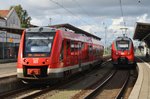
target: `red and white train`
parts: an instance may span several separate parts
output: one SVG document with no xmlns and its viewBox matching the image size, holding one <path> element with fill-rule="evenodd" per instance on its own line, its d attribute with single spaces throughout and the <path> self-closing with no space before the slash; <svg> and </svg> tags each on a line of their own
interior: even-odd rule
<svg viewBox="0 0 150 99">
<path fill-rule="evenodd" d="M 104 47 L 100 44 L 100 40 L 92 38 L 93 37 L 88 37 L 82 34 L 76 34 L 76 33 L 72 31 L 68 31 L 64 29 L 56 29 L 48 27 L 37 27 L 35 28 L 31 28 L 24 30 L 20 43 L 18 56 L 17 71 L 17 77 L 25 81 L 33 81 L 42 80 L 63 78 L 64 77 L 69 76 L 78 72 L 80 72 L 89 68 L 94 64 L 96 64 L 102 61 L 103 57 L 103 53 Z"/>
<path fill-rule="evenodd" d="M 131 39 L 125 36 L 123 37 L 119 37 L 115 39 L 117 40 L 114 40 L 112 44 L 111 55 L 112 60 L 113 64 L 134 64 L 135 62 L 134 52 L 134 48 L 133 43 Z"/>
</svg>

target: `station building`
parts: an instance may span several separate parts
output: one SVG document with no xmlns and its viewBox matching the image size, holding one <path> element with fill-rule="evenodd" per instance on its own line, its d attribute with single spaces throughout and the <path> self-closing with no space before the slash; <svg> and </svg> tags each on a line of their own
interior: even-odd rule
<svg viewBox="0 0 150 99">
<path fill-rule="evenodd" d="M 10 9 L 12 10 L 0 10 L 0 29 L 1 27 L 0 32 L 0 59 L 13 59 L 17 58 L 18 51 L 20 39 L 21 35 L 16 33 L 14 30 L 14 29 L 18 30 L 15 28 L 21 28 L 21 25 L 20 20 L 14 8 Z M 10 29 L 11 27 L 12 29 L 12 30 Z"/>
</svg>

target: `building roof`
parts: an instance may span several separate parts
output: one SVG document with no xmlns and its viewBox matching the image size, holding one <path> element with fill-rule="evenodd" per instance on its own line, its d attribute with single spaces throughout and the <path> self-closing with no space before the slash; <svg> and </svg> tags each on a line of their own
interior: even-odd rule
<svg viewBox="0 0 150 99">
<path fill-rule="evenodd" d="M 150 46 L 150 42 L 149 44 L 150 40 L 150 23 L 145 23 L 137 22 L 134 34 L 133 39 L 135 40 L 144 41 L 148 46 L 149 48 Z"/>
<path fill-rule="evenodd" d="M 9 15 L 10 10 L 0 10 L 0 16 L 3 17 L 7 17 L 8 13 Z"/>
<path fill-rule="evenodd" d="M 84 34 L 84 35 L 92 37 L 96 39 L 101 40 L 101 38 L 90 33 L 76 27 L 67 23 L 65 24 L 52 25 L 49 27 L 60 28 L 66 28 L 71 30 L 78 34 Z"/>
<path fill-rule="evenodd" d="M 10 33 L 22 35 L 22 33 L 24 29 L 22 28 L 16 28 L 4 27 L 0 26 L 0 30 L 10 32 Z"/>
<path fill-rule="evenodd" d="M 4 20 L 6 19 L 0 16 L 0 19 Z"/>
</svg>

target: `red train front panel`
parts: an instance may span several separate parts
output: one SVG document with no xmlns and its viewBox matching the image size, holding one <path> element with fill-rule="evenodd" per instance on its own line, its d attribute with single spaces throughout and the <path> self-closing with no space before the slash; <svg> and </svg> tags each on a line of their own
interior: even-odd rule
<svg viewBox="0 0 150 99">
<path fill-rule="evenodd" d="M 134 57 L 134 49 L 133 44 L 130 38 L 124 37 L 120 37 L 116 39 L 112 44 L 112 51 L 111 55 L 113 63 L 114 64 L 133 64 L 135 62 Z"/>
<path fill-rule="evenodd" d="M 57 59 L 55 56 L 52 61 L 51 55 L 52 56 L 53 54 L 53 50 L 56 50 L 56 52 L 59 52 L 57 51 L 59 47 L 58 45 L 55 49 L 52 47 L 54 43 L 55 45 L 55 40 L 58 40 L 56 39 L 53 38 L 57 38 L 58 34 L 57 31 L 47 28 L 32 28 L 34 29 L 29 29 L 25 30 L 22 36 L 20 44 L 18 57 L 17 74 L 18 78 L 26 78 L 28 79 L 33 78 L 37 79 L 35 78 L 47 77 L 48 71 L 49 73 L 49 68 L 53 62 L 56 62 L 57 64 Z M 61 38 L 60 37 L 60 40 L 57 41 L 60 42 Z M 58 53 L 56 53 L 57 56 Z"/>
</svg>

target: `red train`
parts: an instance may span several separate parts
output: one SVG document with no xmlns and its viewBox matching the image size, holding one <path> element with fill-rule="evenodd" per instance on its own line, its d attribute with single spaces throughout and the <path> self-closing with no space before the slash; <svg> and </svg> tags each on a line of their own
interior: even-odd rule
<svg viewBox="0 0 150 99">
<path fill-rule="evenodd" d="M 56 29 L 48 27 L 37 27 L 35 28 L 31 28 L 27 29 L 23 32 L 22 37 L 20 43 L 18 56 L 17 73 L 17 77 L 25 81 L 32 81 L 43 80 L 67 77 L 78 72 L 85 70 L 89 68 L 94 64 L 97 64 L 102 61 L 103 55 L 103 50 L 104 50 L 102 45 L 100 45 L 100 40 L 92 38 L 93 37 L 88 37 L 82 34 L 77 34 L 71 31 L 67 31 L 64 29 Z"/>
<path fill-rule="evenodd" d="M 125 37 L 119 37 L 115 40 L 114 40 L 112 44 L 111 55 L 113 64 L 134 64 L 135 62 L 134 52 L 134 48 L 132 40 L 130 38 L 123 36 Z"/>
</svg>

